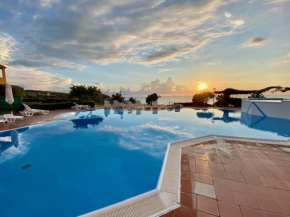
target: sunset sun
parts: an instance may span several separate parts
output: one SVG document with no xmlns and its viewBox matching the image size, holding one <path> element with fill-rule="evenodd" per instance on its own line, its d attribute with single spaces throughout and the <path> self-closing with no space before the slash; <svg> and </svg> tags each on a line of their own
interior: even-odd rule
<svg viewBox="0 0 290 217">
<path fill-rule="evenodd" d="M 207 84 L 205 83 L 200 83 L 198 86 L 198 90 L 203 90 L 207 89 Z"/>
</svg>

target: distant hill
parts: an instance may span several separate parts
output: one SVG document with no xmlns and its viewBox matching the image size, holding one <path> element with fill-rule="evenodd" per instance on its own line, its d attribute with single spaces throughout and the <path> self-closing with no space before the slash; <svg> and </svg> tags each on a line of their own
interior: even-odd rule
<svg viewBox="0 0 290 217">
<path fill-rule="evenodd" d="M 25 90 L 26 95 L 29 96 L 54 96 L 58 98 L 68 98 L 69 94 L 70 93 L 65 93 L 52 91 L 48 91 L 34 90 Z M 110 99 L 111 99 L 111 97 L 105 94 L 101 94 L 103 95 L 103 98 Z"/>
</svg>

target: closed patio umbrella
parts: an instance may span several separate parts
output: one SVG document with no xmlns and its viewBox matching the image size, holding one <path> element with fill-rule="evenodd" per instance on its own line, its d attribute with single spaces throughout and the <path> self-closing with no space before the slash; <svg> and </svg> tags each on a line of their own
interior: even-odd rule
<svg viewBox="0 0 290 217">
<path fill-rule="evenodd" d="M 11 105 L 11 111 L 12 109 L 12 105 L 14 101 L 14 99 L 11 86 L 7 83 L 5 87 L 5 101 L 9 104 Z"/>
</svg>

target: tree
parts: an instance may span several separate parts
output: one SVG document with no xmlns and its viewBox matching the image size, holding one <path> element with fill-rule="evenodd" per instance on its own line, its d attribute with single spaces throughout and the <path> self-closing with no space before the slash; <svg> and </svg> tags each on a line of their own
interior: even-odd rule
<svg viewBox="0 0 290 217">
<path fill-rule="evenodd" d="M 208 100 L 214 98 L 214 94 L 211 92 L 208 91 L 206 92 L 199 93 L 194 95 L 192 101 L 195 106 L 201 106 L 208 105 L 207 102 L 208 104 Z"/>
<path fill-rule="evenodd" d="M 136 98 L 130 97 L 129 100 L 130 101 L 134 104 L 136 103 Z"/>
<path fill-rule="evenodd" d="M 248 95 L 248 98 L 265 98 L 265 96 L 261 93 L 251 93 L 249 97 Z"/>
<path fill-rule="evenodd" d="M 123 97 L 122 96 L 121 90 L 120 92 L 112 95 L 112 100 L 117 100 L 119 102 L 123 102 L 125 98 Z"/>
<path fill-rule="evenodd" d="M 155 93 L 152 94 L 147 96 L 146 99 L 146 103 L 149 105 L 151 105 L 153 101 L 157 101 L 159 97 L 160 98 L 161 97 L 159 94 L 159 96 Z"/>
<path fill-rule="evenodd" d="M 94 86 L 88 86 L 87 88 L 87 92 L 89 100 L 92 100 L 97 102 L 101 102 L 103 97 L 102 93 L 100 89 Z"/>
<path fill-rule="evenodd" d="M 102 97 L 102 93 L 101 90 L 94 86 L 88 86 L 88 87 L 84 85 L 73 85 L 70 87 L 70 91 L 69 96 L 72 98 L 77 98 L 87 100 L 92 100 L 100 102 Z"/>
</svg>

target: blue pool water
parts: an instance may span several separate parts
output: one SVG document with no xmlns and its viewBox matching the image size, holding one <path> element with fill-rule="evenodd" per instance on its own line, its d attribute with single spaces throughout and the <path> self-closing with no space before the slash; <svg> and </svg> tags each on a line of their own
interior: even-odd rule
<svg viewBox="0 0 290 217">
<path fill-rule="evenodd" d="M 66 113 L 59 116 L 62 120 L 0 133 L 0 217 L 16 216 L 20 217 L 25 216 L 77 216 L 98 209 L 146 192 L 156 188 L 166 149 L 169 142 L 211 134 L 274 139 L 290 139 L 290 120 L 265 118 L 249 116 L 233 110 L 205 110 L 183 109 L 179 112 L 171 111 L 162 111 L 154 112 L 150 111 L 132 112 L 117 110 L 102 110 Z"/>
</svg>

